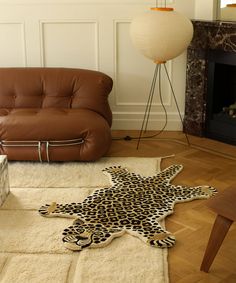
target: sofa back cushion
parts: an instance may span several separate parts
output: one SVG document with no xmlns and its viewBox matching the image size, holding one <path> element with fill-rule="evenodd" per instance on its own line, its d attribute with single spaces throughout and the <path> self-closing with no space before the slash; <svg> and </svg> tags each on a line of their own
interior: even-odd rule
<svg viewBox="0 0 236 283">
<path fill-rule="evenodd" d="M 106 118 L 110 125 L 111 122 L 111 112 L 108 103 L 107 98 L 112 88 L 112 79 L 103 73 L 90 70 L 62 68 L 0 68 L 0 108 L 5 108 L 9 109 L 18 108 L 86 108 L 97 112 Z"/>
</svg>

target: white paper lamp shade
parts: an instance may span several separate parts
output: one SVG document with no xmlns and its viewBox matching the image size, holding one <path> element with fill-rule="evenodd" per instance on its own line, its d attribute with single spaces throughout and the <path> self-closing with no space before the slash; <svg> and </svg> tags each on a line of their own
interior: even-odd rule
<svg viewBox="0 0 236 283">
<path fill-rule="evenodd" d="M 143 14 L 134 18 L 131 24 L 130 31 L 131 39 L 135 47 L 145 56 L 152 60 L 156 63 L 161 63 L 174 58 L 181 54 L 187 47 L 191 41 L 193 34 L 193 26 L 191 22 L 188 18 L 181 14 L 175 11 L 171 10 L 150 10 Z"/>
</svg>

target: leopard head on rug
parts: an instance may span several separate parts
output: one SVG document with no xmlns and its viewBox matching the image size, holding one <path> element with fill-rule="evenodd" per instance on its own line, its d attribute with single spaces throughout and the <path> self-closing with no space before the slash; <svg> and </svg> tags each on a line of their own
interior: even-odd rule
<svg viewBox="0 0 236 283">
<path fill-rule="evenodd" d="M 150 246 L 162 248 L 174 246 L 175 241 L 175 237 L 161 226 L 160 221 L 168 215 L 172 214 L 175 203 L 208 198 L 216 193 L 216 189 L 209 186 L 204 186 L 190 187 L 170 184 L 170 181 L 183 169 L 182 165 L 172 165 L 154 176 L 146 177 L 130 172 L 125 168 L 118 166 L 109 167 L 102 171 L 110 177 L 111 183 L 110 187 L 95 190 L 91 195 L 85 198 L 83 202 L 79 203 L 61 204 L 52 203 L 51 205 L 47 204 L 43 206 L 39 209 L 39 213 L 43 216 L 50 217 L 66 217 L 75 218 L 74 223 L 63 231 L 63 242 L 68 249 L 75 250 L 81 250 L 88 247 L 102 247 L 110 243 L 115 237 L 119 237 L 126 232 L 139 238 Z"/>
</svg>

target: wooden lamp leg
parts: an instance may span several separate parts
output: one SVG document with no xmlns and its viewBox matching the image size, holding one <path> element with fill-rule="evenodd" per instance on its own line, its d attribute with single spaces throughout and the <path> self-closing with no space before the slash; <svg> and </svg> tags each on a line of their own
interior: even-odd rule
<svg viewBox="0 0 236 283">
<path fill-rule="evenodd" d="M 213 261 L 225 237 L 233 221 L 230 220 L 220 215 L 218 215 L 213 226 L 209 240 L 201 266 L 200 270 L 206 272 L 208 272 Z"/>
</svg>

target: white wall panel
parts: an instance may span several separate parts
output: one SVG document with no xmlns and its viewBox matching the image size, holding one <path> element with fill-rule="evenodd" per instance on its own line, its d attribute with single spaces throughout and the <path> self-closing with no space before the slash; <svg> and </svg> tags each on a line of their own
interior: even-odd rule
<svg viewBox="0 0 236 283">
<path fill-rule="evenodd" d="M 22 67 L 26 65 L 25 42 L 24 25 L 23 23 L 11 22 L 0 22 L 0 65 L 3 67 Z"/>
<path fill-rule="evenodd" d="M 130 21 L 126 22 L 116 21 L 114 26 L 115 40 L 115 83 L 115 88 L 116 106 L 131 105 L 135 106 L 140 105 L 145 105 L 143 104 L 145 94 L 147 94 L 150 81 L 150 78 L 152 75 L 154 65 L 150 61 L 146 59 L 141 55 L 138 52 L 132 45 L 130 38 L 129 31 Z M 132 64 L 127 64 L 127 62 L 132 62 Z"/>
<path fill-rule="evenodd" d="M 115 58 L 115 67 L 114 76 L 115 80 L 114 89 L 115 102 L 113 107 L 114 125 L 115 128 L 124 129 L 132 128 L 139 129 L 141 125 L 143 116 L 143 112 L 146 106 L 155 68 L 155 64 L 140 54 L 133 46 L 129 35 L 130 20 L 117 20 L 114 22 Z M 159 76 L 158 76 L 154 94 L 149 123 L 149 129 L 161 128 L 164 123 L 165 114 L 160 99 L 160 95 L 158 86 Z M 173 107 L 172 102 L 171 89 L 162 65 L 161 78 L 161 92 L 163 104 L 168 110 L 172 116 L 169 120 L 173 124 L 174 117 L 178 120 L 175 112 L 174 116 L 172 112 Z M 172 80 L 172 61 L 166 63 L 168 72 Z M 133 111 L 129 112 L 132 107 Z M 177 130 L 176 126 L 177 122 L 174 126 Z M 132 61 L 132 64 L 127 63 Z M 168 127 L 173 130 L 173 128 Z"/>
<path fill-rule="evenodd" d="M 145 106 L 146 102 L 149 92 L 155 67 L 156 65 L 152 62 L 140 54 L 134 47 L 131 42 L 129 30 L 130 22 L 116 21 L 115 24 L 115 37 L 116 41 L 115 44 L 116 48 L 115 65 L 115 85 L 116 105 L 120 106 L 124 105 L 141 106 Z M 162 87 L 163 101 L 165 105 L 170 105 L 170 89 L 166 79 L 162 71 Z M 153 106 L 160 105 L 160 100 L 158 97 L 157 93 L 155 93 L 153 101 Z M 132 64 L 127 64 L 127 62 L 132 62 Z"/>
<path fill-rule="evenodd" d="M 56 22 L 41 22 L 42 56 L 42 65 L 46 67 L 56 67 L 60 66 L 67 67 L 76 67 L 80 66 L 80 68 L 91 69 L 95 70 L 98 69 L 98 47 L 97 24 L 96 22 L 86 21 L 69 21 L 67 22 L 60 21 Z"/>
</svg>

